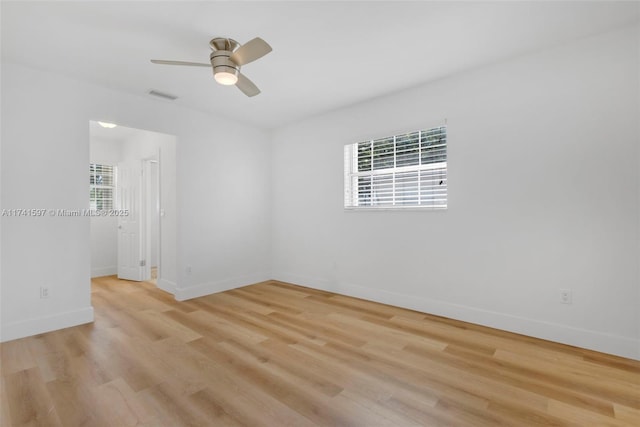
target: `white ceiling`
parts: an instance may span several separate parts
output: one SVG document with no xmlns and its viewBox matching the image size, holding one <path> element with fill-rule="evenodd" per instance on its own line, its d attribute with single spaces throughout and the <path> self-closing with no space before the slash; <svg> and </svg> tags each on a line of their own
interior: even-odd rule
<svg viewBox="0 0 640 427">
<path fill-rule="evenodd" d="M 71 2 L 1 2 L 2 60 L 33 66 L 142 96 L 152 89 L 177 95 L 176 104 L 270 128 L 343 106 L 360 102 L 476 67 L 578 38 L 638 22 L 640 5 L 636 2 L 401 2 L 397 1 L 353 2 L 191 2 L 187 1 Z M 215 36 L 231 37 L 243 43 L 258 35 L 273 45 L 273 52 L 256 62 L 243 66 L 243 72 L 261 88 L 262 93 L 254 98 L 245 97 L 237 88 L 216 85 L 208 68 L 152 65 L 150 58 L 208 62 L 208 41 Z"/>
</svg>

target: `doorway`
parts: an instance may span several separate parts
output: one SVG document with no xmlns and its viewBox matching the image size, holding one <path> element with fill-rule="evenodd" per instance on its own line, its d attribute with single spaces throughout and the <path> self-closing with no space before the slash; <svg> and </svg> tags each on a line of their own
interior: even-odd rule
<svg viewBox="0 0 640 427">
<path fill-rule="evenodd" d="M 175 176 L 175 136 L 121 126 L 106 128 L 93 120 L 90 124 L 90 171 L 111 170 L 114 177 L 106 179 L 101 175 L 92 177 L 91 210 L 100 205 L 104 211 L 91 217 L 91 277 L 115 275 L 123 279 L 135 281 L 150 281 L 163 290 L 175 292 Z M 109 187 L 93 188 L 98 184 L 109 183 Z"/>
</svg>

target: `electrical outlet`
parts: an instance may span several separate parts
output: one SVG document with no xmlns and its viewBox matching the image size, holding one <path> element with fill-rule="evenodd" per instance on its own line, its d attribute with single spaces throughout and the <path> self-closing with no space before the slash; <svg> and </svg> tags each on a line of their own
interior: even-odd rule
<svg viewBox="0 0 640 427">
<path fill-rule="evenodd" d="M 49 287 L 43 286 L 41 287 L 40 288 L 40 297 L 41 299 L 45 299 L 49 298 L 50 294 L 50 290 Z"/>
<path fill-rule="evenodd" d="M 560 289 L 560 302 L 563 304 L 571 304 L 572 302 L 572 291 L 569 289 Z"/>
</svg>

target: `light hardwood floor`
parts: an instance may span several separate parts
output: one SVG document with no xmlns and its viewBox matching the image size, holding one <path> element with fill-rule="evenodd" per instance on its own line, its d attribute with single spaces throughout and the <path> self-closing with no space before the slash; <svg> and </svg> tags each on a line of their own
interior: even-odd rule
<svg viewBox="0 0 640 427">
<path fill-rule="evenodd" d="M 94 323 L 1 344 L 1 387 L 0 426 L 286 426 L 548 426 L 640 426 L 640 362 L 633 361 L 416 312 L 277 282 L 267 282 L 180 303 L 148 283 L 136 283 L 104 278 L 94 280 L 92 296 L 96 319 Z"/>
</svg>

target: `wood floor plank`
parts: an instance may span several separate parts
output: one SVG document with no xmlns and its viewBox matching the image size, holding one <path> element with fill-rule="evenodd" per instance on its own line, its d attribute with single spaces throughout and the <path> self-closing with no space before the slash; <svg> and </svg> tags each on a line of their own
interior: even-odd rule
<svg viewBox="0 0 640 427">
<path fill-rule="evenodd" d="M 407 426 L 589 426 L 632 427 L 640 426 L 640 362 L 436 316 L 277 281 L 268 281 L 180 303 L 150 282 L 130 282 L 104 276 L 92 281 L 92 299 L 96 322 L 0 344 L 0 425 L 5 426 L 208 426 Z"/>
<path fill-rule="evenodd" d="M 100 404 L 101 400 L 97 394 L 97 390 L 79 380 L 74 379 L 68 380 L 61 380 L 57 379 L 46 383 L 46 387 L 54 403 L 55 408 L 61 421 L 64 426 L 72 425 L 77 426 L 91 425 L 92 426 L 106 426 L 110 425 L 110 419 L 101 417 L 99 412 L 95 409 Z"/>
<path fill-rule="evenodd" d="M 171 310 L 163 313 L 163 314 L 184 326 L 196 332 L 202 336 L 206 336 L 221 342 L 229 336 L 223 332 L 212 322 L 207 318 L 192 316 L 193 312 L 197 314 L 198 310 L 187 313 L 176 310 Z"/>
<path fill-rule="evenodd" d="M 272 357 L 270 352 L 263 347 L 259 346 L 251 346 L 235 341 L 222 342 L 220 346 L 241 357 L 247 358 L 254 363 L 258 363 L 265 367 L 270 373 L 292 383 L 297 384 L 304 388 L 308 388 L 313 389 L 329 397 L 334 397 L 343 391 L 342 387 L 302 367 L 298 366 L 294 363 L 285 363 L 277 358 Z"/>
<path fill-rule="evenodd" d="M 4 388 L 6 391 L 6 406 L 9 412 L 9 416 L 12 425 L 55 426 L 59 426 L 63 425 L 58 417 L 57 409 L 52 400 L 51 396 L 47 390 L 37 367 L 27 369 L 12 373 L 4 377 Z"/>
<path fill-rule="evenodd" d="M 162 383 L 137 393 L 142 404 L 148 412 L 157 414 L 155 421 L 162 426 L 202 426 L 211 425 L 205 416 L 193 406 L 185 396 L 181 395 L 176 395 L 173 391 L 172 385 L 167 383 Z"/>
<path fill-rule="evenodd" d="M 584 393 L 572 388 L 566 388 L 540 378 L 535 374 L 522 374 L 516 369 L 509 367 L 505 368 L 501 363 L 494 363 L 492 358 L 482 358 L 478 355 L 472 359 L 460 357 L 450 357 L 428 349 L 418 349 L 414 346 L 406 346 L 405 351 L 421 356 L 423 360 L 436 360 L 444 367 L 449 366 L 461 371 L 469 372 L 485 378 L 500 378 L 501 382 L 516 388 L 562 401 L 573 405 L 580 406 L 585 410 L 598 412 L 605 415 L 613 416 L 613 407 L 611 403 L 599 397 Z"/>
<path fill-rule="evenodd" d="M 437 402 L 438 396 L 434 394 L 416 393 L 413 389 L 409 391 L 404 388 L 383 379 L 351 369 L 348 365 L 344 365 L 325 355 L 308 353 L 292 346 L 268 340 L 259 345 L 268 348 L 271 354 L 292 364 L 297 363 L 301 370 L 311 371 L 314 375 L 323 376 L 326 381 L 330 381 L 344 390 L 349 391 L 349 395 L 353 396 L 358 395 L 360 400 L 368 400 L 388 408 L 388 401 L 394 398 L 403 400 L 410 399 L 416 399 L 421 407 L 429 406 L 433 407 Z"/>
<path fill-rule="evenodd" d="M 116 373 L 117 377 L 124 379 L 129 386 L 136 392 L 163 383 L 166 365 L 162 355 L 157 353 L 153 347 L 153 341 L 147 341 L 135 335 L 131 336 L 127 334 L 127 331 L 120 328 L 110 328 L 109 332 L 113 339 L 112 344 L 94 357 L 108 369 Z"/>
<path fill-rule="evenodd" d="M 562 365 L 521 355 L 509 354 L 503 351 L 498 351 L 494 359 L 503 361 L 505 366 L 522 373 L 527 373 L 538 378 L 545 377 L 546 381 L 565 388 L 577 389 L 586 394 L 597 397 L 606 396 L 611 402 L 640 410 L 640 378 L 635 379 L 629 372 L 624 380 L 609 376 L 609 381 L 603 383 L 598 376 L 593 374 L 586 368 L 578 370 L 574 366 Z"/>
<path fill-rule="evenodd" d="M 248 300 L 244 299 L 239 296 L 227 293 L 216 294 L 215 302 L 217 307 L 221 305 L 243 312 L 255 312 L 261 314 L 267 315 L 275 311 L 274 310 L 261 304 L 258 304 Z"/>
<path fill-rule="evenodd" d="M 234 364 L 234 358 L 218 351 L 218 343 L 205 337 L 189 343 L 188 346 L 194 348 L 205 357 L 215 362 L 217 369 L 214 375 L 210 375 L 210 392 L 217 391 L 227 391 L 217 394 L 219 400 L 225 403 L 225 410 L 236 418 L 242 420 L 245 425 L 276 425 L 299 426 L 312 426 L 312 422 L 280 401 L 275 395 L 265 392 L 264 387 L 257 386 L 254 377 L 236 374 L 238 369 Z"/>
<path fill-rule="evenodd" d="M 393 425 L 392 421 L 385 417 L 372 417 L 371 412 L 360 402 L 348 406 L 341 396 L 327 396 L 323 389 L 309 385 L 309 381 L 303 381 L 285 370 L 271 364 L 249 351 L 247 347 L 222 342 L 221 350 L 235 359 L 236 373 L 256 379 L 258 384 L 267 392 L 273 395 L 283 403 L 317 424 L 342 425 L 346 426 L 369 425 Z M 257 359 L 259 363 L 255 363 Z"/>
<path fill-rule="evenodd" d="M 257 332 L 252 328 L 229 320 L 222 316 L 217 312 L 200 310 L 189 314 L 189 316 L 211 324 L 225 336 L 242 340 L 247 340 L 258 343 L 268 338 L 268 334 Z"/>
<path fill-rule="evenodd" d="M 188 342 L 202 337 L 202 335 L 174 320 L 170 317 L 166 315 L 166 311 L 159 312 L 151 309 L 146 309 L 139 312 L 141 318 L 144 318 L 146 322 L 152 323 L 160 329 L 164 330 L 168 337 L 176 337 L 184 342 Z"/>
<path fill-rule="evenodd" d="M 238 416 L 238 412 L 231 407 L 228 403 L 218 398 L 217 394 L 207 387 L 189 396 L 190 402 L 209 420 L 212 425 L 220 426 L 239 427 L 246 425 L 242 420 L 242 415 Z M 253 419 L 254 425 L 258 425 Z"/>
<path fill-rule="evenodd" d="M 269 315 L 264 315 L 257 313 L 251 313 L 251 312 L 246 315 L 254 318 L 258 321 L 268 325 L 268 329 L 273 330 L 281 331 L 283 334 L 296 342 L 303 340 L 307 340 L 315 342 L 319 344 L 325 344 L 326 340 L 322 339 L 314 330 L 309 330 L 298 326 L 289 322 L 280 320 Z"/>
<path fill-rule="evenodd" d="M 257 339 L 264 340 L 263 338 L 273 338 L 288 342 L 296 342 L 288 333 L 284 333 L 277 328 L 271 328 L 271 322 L 266 322 L 247 315 L 248 313 L 233 306 L 221 305 L 223 306 L 218 306 L 210 307 L 210 309 L 215 309 L 215 315 L 232 323 L 240 326 L 257 334 Z"/>
<path fill-rule="evenodd" d="M 109 402 L 109 405 L 100 405 L 95 409 L 100 412 L 100 418 L 109 420 L 110 425 L 126 427 L 149 424 L 155 420 L 155 414 L 145 408 L 139 400 L 136 394 L 121 377 L 110 382 L 103 384 L 97 388 L 97 393 L 103 401 Z"/>
<path fill-rule="evenodd" d="M 29 345 L 27 340 L 15 340 L 0 344 L 0 356 L 2 363 L 0 364 L 1 374 L 4 376 L 27 369 L 35 367 L 37 364 L 29 350 Z"/>
<path fill-rule="evenodd" d="M 364 348 L 382 360 L 396 359 L 395 363 L 408 369 L 415 369 L 417 376 L 425 383 L 429 383 L 438 392 L 439 396 L 447 397 L 452 400 L 466 401 L 468 405 L 476 407 L 485 408 L 492 402 L 500 402 L 504 404 L 515 403 L 526 400 L 528 406 L 533 410 L 545 410 L 548 405 L 548 397 L 524 389 L 515 387 L 496 378 L 480 375 L 476 372 L 458 368 L 452 364 L 427 356 L 412 354 L 400 351 L 381 351 L 378 347 L 368 346 Z M 464 397 L 466 393 L 474 397 L 470 399 Z M 482 400 L 477 401 L 477 397 L 482 397 Z M 461 389 L 465 394 L 460 394 Z M 450 357 L 445 354 L 445 358 Z"/>
<path fill-rule="evenodd" d="M 12 425 L 10 418 L 9 405 L 9 400 L 11 397 L 7 395 L 7 390 L 5 386 L 5 377 L 0 374 L 0 426 L 8 426 Z"/>
<path fill-rule="evenodd" d="M 628 425 L 638 425 L 638 421 L 640 421 L 640 410 L 630 408 L 620 405 L 614 404 L 615 418 L 620 421 L 624 423 L 628 423 Z"/>
<path fill-rule="evenodd" d="M 325 318 L 328 323 L 356 334 L 361 337 L 366 338 L 367 343 L 371 343 L 380 344 L 396 348 L 401 349 L 411 342 L 416 342 L 419 340 L 414 335 L 392 329 L 387 330 L 379 325 L 369 323 L 361 319 L 350 317 L 340 313 L 330 313 Z M 440 350 L 447 348 L 448 344 L 442 341 L 430 340 L 421 336 L 419 342 L 424 345 L 431 345 Z"/>
<path fill-rule="evenodd" d="M 333 341 L 346 343 L 350 345 L 360 346 L 366 343 L 366 341 L 358 336 L 352 335 L 348 332 L 344 331 L 337 327 L 327 326 L 326 322 L 321 321 L 317 318 L 314 320 L 309 320 L 300 316 L 294 316 L 284 313 L 271 313 L 269 317 L 296 327 L 296 328 L 314 332 L 320 338 L 327 341 Z"/>
<path fill-rule="evenodd" d="M 381 384 L 387 387 L 390 385 L 394 388 L 400 388 L 409 393 L 426 398 L 428 403 L 433 399 L 438 400 L 447 393 L 455 397 L 459 401 L 475 407 L 484 408 L 488 406 L 489 401 L 480 395 L 448 385 L 445 378 L 436 379 L 435 374 L 427 377 L 423 372 L 414 370 L 380 354 L 367 354 L 362 349 L 350 348 L 342 345 L 328 344 L 323 346 L 307 342 L 301 342 L 294 347 L 315 357 L 320 358 L 330 363 L 340 365 L 350 370 L 355 371 L 370 378 L 374 378 Z"/>
<path fill-rule="evenodd" d="M 242 299 L 247 300 L 271 309 L 276 312 L 281 312 L 293 314 L 299 314 L 302 312 L 300 310 L 294 307 L 290 307 L 284 304 L 277 302 L 269 301 L 263 299 L 261 295 L 256 295 L 249 290 L 246 287 L 233 290 L 228 292 L 232 295 L 236 296 Z"/>
<path fill-rule="evenodd" d="M 589 411 L 585 411 L 572 405 L 552 399 L 549 399 L 547 411 L 549 414 L 558 418 L 572 422 L 579 426 L 591 426 L 614 427 L 628 425 L 623 421 L 619 420 L 617 416 L 615 418 L 601 415 L 601 414 Z"/>
</svg>

